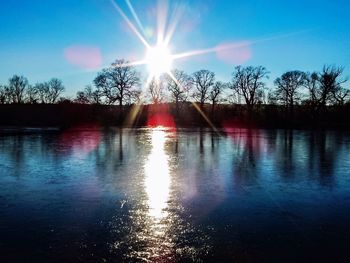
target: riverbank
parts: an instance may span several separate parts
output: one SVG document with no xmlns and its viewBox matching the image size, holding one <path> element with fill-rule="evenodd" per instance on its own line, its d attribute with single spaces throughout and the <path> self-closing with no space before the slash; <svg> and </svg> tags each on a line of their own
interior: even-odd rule
<svg viewBox="0 0 350 263">
<path fill-rule="evenodd" d="M 89 127 L 154 127 L 159 126 L 193 128 L 202 127 L 231 128 L 235 127 L 246 128 L 277 128 L 300 129 L 350 129 L 350 105 L 334 106 L 323 109 L 312 109 L 306 106 L 296 106 L 292 113 L 286 110 L 283 106 L 273 105 L 262 105 L 250 111 L 243 105 L 233 105 L 221 104 L 212 109 L 212 105 L 204 105 L 200 113 L 197 107 L 190 103 L 183 103 L 177 106 L 171 103 L 154 105 L 130 105 L 121 107 L 117 106 L 76 104 L 72 103 L 62 104 L 10 104 L 0 105 L 0 128 L 2 133 L 14 131 L 26 132 L 30 129 L 42 129 L 43 133 L 56 130 L 82 126 Z"/>
</svg>

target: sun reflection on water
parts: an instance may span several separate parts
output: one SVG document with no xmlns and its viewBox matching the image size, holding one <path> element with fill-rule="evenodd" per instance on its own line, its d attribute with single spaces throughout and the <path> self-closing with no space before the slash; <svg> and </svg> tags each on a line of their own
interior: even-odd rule
<svg viewBox="0 0 350 263">
<path fill-rule="evenodd" d="M 177 180 L 179 175 L 173 170 L 172 152 L 164 146 L 167 144 L 172 145 L 175 134 L 173 130 L 158 127 L 148 130 L 141 139 L 144 146 L 152 146 L 147 155 L 142 155 L 142 171 L 137 179 L 137 183 L 130 185 L 134 187 L 129 195 L 128 202 L 121 207 L 122 213 L 114 218 L 111 231 L 115 234 L 115 239 L 111 245 L 111 251 L 117 255 L 121 255 L 125 262 L 177 262 L 184 261 L 189 262 L 198 261 L 209 253 L 210 248 L 208 236 L 203 233 L 190 222 L 185 219 L 191 216 L 186 213 L 181 201 L 177 188 L 181 186 Z"/>
<path fill-rule="evenodd" d="M 154 129 L 151 134 L 152 138 L 151 145 L 152 143 L 152 149 L 150 154 L 145 165 L 145 190 L 147 194 L 148 198 L 149 215 L 159 220 L 166 216 L 166 211 L 163 211 L 166 209 L 169 196 L 170 180 L 170 176 L 168 160 L 168 156 L 165 151 L 164 147 L 167 139 L 166 136 L 166 131 L 158 129 Z"/>
</svg>

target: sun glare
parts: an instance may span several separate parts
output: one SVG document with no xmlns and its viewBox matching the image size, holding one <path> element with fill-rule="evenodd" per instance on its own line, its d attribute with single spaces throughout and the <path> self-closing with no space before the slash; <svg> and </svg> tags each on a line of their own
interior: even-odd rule
<svg viewBox="0 0 350 263">
<path fill-rule="evenodd" d="M 172 56 L 166 44 L 162 43 L 160 44 L 155 45 L 157 46 L 150 47 L 148 48 L 146 56 L 146 62 L 151 75 L 157 77 L 159 77 L 161 74 L 169 72 L 171 70 L 172 62 Z"/>
<path fill-rule="evenodd" d="M 183 88 L 181 84 L 172 73 L 173 61 L 186 58 L 188 57 L 201 55 L 209 53 L 213 53 L 221 51 L 230 50 L 237 47 L 237 45 L 232 45 L 218 46 L 210 48 L 190 51 L 181 53 L 172 54 L 169 49 L 169 44 L 176 29 L 178 23 L 182 13 L 176 10 L 171 16 L 172 19 L 168 19 L 168 5 L 163 3 L 168 1 L 158 1 L 157 26 L 155 30 L 157 38 L 156 41 L 157 45 L 151 46 L 148 41 L 150 36 L 146 31 L 129 0 L 127 4 L 134 20 L 136 21 L 136 26 L 114 0 L 110 0 L 110 1 L 116 10 L 122 17 L 128 26 L 145 47 L 146 49 L 144 58 L 140 60 L 135 60 L 127 63 L 123 66 L 138 66 L 143 65 L 147 66 L 149 73 L 144 87 L 148 87 L 148 86 L 152 80 L 159 80 L 159 77 L 164 74 L 171 78 L 182 90 Z M 195 108 L 203 117 L 214 130 L 216 130 L 214 126 L 209 119 L 196 103 L 192 103 Z M 140 105 L 134 107 L 134 109 L 128 122 L 133 123 L 140 109 Z M 147 89 L 143 89 L 142 96 Z"/>
<path fill-rule="evenodd" d="M 161 130 L 154 129 L 151 134 L 152 142 L 152 149 L 147 161 L 145 165 L 145 188 L 148 198 L 149 214 L 156 219 L 160 219 L 166 214 L 164 210 L 165 210 L 167 206 L 167 202 L 169 194 L 170 182 L 170 176 L 168 160 L 168 156 L 165 151 L 164 147 L 166 142 L 166 133 Z"/>
</svg>

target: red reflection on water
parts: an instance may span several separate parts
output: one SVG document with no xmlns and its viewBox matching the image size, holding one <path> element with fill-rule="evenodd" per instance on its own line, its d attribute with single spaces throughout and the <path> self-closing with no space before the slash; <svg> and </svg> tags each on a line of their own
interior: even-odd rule
<svg viewBox="0 0 350 263">
<path fill-rule="evenodd" d="M 223 131 L 227 132 L 231 129 L 235 129 L 243 127 L 247 126 L 246 125 L 246 123 L 244 123 L 241 121 L 237 119 L 224 119 L 221 124 L 221 127 L 225 130 Z"/>
<path fill-rule="evenodd" d="M 225 121 L 221 124 L 226 134 L 231 138 L 233 142 L 242 145 L 246 149 L 254 154 L 260 154 L 262 150 L 267 150 L 267 141 L 265 137 L 265 133 L 261 130 L 257 128 L 251 126 L 251 124 L 249 128 L 242 128 L 243 126 L 241 123 L 232 121 Z"/>
<path fill-rule="evenodd" d="M 95 69 L 100 67 L 102 63 L 102 56 L 99 48 L 98 47 L 88 46 L 79 45 L 75 45 L 69 47 L 64 50 L 64 55 L 66 59 L 70 64 L 75 65 L 81 67 L 85 69 Z"/>
<path fill-rule="evenodd" d="M 176 128 L 176 125 L 173 116 L 170 114 L 168 105 L 160 104 L 149 105 L 147 124 L 147 126 L 153 128 L 161 126 L 164 127 L 174 129 Z"/>
<path fill-rule="evenodd" d="M 75 126 L 64 131 L 60 138 L 60 144 L 63 149 L 72 149 L 73 153 L 79 155 L 79 156 L 83 155 L 83 156 L 89 153 L 95 149 L 99 144 L 101 140 L 101 134 L 100 129 L 98 125 L 93 124 L 91 125 L 83 125 Z"/>
</svg>

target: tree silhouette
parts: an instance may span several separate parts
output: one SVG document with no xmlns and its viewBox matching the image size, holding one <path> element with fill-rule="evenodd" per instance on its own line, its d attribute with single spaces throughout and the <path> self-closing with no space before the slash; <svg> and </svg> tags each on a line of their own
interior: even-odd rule
<svg viewBox="0 0 350 263">
<path fill-rule="evenodd" d="M 233 79 L 232 80 L 232 85 L 231 87 L 238 95 L 243 96 L 249 112 L 251 112 L 254 106 L 260 102 L 260 98 L 263 93 L 263 89 L 265 88 L 265 84 L 261 79 L 266 78 L 268 73 L 265 67 L 261 66 L 254 67 L 252 66 L 244 67 L 240 66 L 236 66 L 232 74 Z"/>
<path fill-rule="evenodd" d="M 301 94 L 298 90 L 305 85 L 307 77 L 306 73 L 296 70 L 293 71 L 289 71 L 282 74 L 282 76 L 277 78 L 274 82 L 277 88 L 275 91 L 277 101 L 278 101 L 285 105 L 287 110 L 289 109 L 290 114 L 293 114 L 295 102 L 296 103 L 300 102 L 301 98 Z"/>
<path fill-rule="evenodd" d="M 220 81 L 217 81 L 213 86 L 210 92 L 209 97 L 210 100 L 212 104 L 211 113 L 213 117 L 214 115 L 215 106 L 219 101 L 220 103 L 221 97 L 224 91 L 228 86 L 229 85 Z"/>
<path fill-rule="evenodd" d="M 335 92 L 334 93 L 334 98 L 336 102 L 337 105 L 344 105 L 350 93 L 349 89 L 348 89 L 341 87 Z"/>
<path fill-rule="evenodd" d="M 112 88 L 111 85 L 109 82 L 108 76 L 109 74 L 107 69 L 104 69 L 100 72 L 99 72 L 95 79 L 93 81 L 96 88 L 98 90 L 101 92 L 102 96 L 104 96 L 104 102 L 109 105 L 115 103 L 116 99 L 116 95 L 112 95 L 113 86 Z"/>
<path fill-rule="evenodd" d="M 339 67 L 331 66 L 326 66 L 328 65 L 324 66 L 322 71 L 319 76 L 319 80 L 320 86 L 319 85 L 320 92 L 319 90 L 320 97 L 319 101 L 322 108 L 325 109 L 326 105 L 331 104 L 337 101 L 337 98 L 343 100 L 347 95 L 343 96 L 344 90 L 343 90 L 341 85 L 347 81 L 346 79 L 340 79 L 341 76 L 343 72 L 343 68 Z"/>
<path fill-rule="evenodd" d="M 18 104 L 26 102 L 25 101 L 25 91 L 29 84 L 27 78 L 26 78 L 22 76 L 15 75 L 9 79 L 9 83 L 7 87 L 7 94 L 10 98 L 10 101 L 13 103 L 18 103 Z"/>
<path fill-rule="evenodd" d="M 204 105 L 204 103 L 208 100 L 211 87 L 214 85 L 215 81 L 215 73 L 208 70 L 200 70 L 192 74 L 192 76 L 191 81 L 194 88 L 193 96 L 196 101 L 200 104 L 200 108 L 203 109 Z"/>
<path fill-rule="evenodd" d="M 232 114 L 228 118 L 232 117 L 240 123 L 245 123 L 261 125 L 281 126 L 294 120 L 299 120 L 294 125 L 328 125 L 332 127 L 348 127 L 349 120 L 348 116 L 350 103 L 349 98 L 350 90 L 343 86 L 347 79 L 342 77 L 344 68 L 334 66 L 324 66 L 322 72 L 305 73 L 299 70 L 289 71 L 284 73 L 274 81 L 275 86 L 267 89 L 263 80 L 269 76 L 267 70 L 261 66 L 238 66 L 234 68 L 231 83 L 215 82 L 215 73 L 208 70 L 200 70 L 189 76 L 183 71 L 174 69 L 170 75 L 161 76 L 159 84 L 154 78 L 147 89 L 146 98 L 139 88 L 140 82 L 140 77 L 138 72 L 124 60 L 116 60 L 111 66 L 99 72 L 93 82 L 94 86 L 87 86 L 82 91 L 78 91 L 74 100 L 60 97 L 65 89 L 61 80 L 54 78 L 49 81 L 30 85 L 26 77 L 15 75 L 10 78 L 7 85 L 0 85 L 0 104 L 70 103 L 99 104 L 119 105 L 119 110 L 115 111 L 112 107 L 99 107 L 102 114 L 106 108 L 109 112 L 100 116 L 98 122 L 103 120 L 107 123 L 112 119 L 111 114 L 118 113 L 121 121 L 125 111 L 131 108 L 122 106 L 149 101 L 153 103 L 174 102 L 176 107 L 176 122 L 188 125 L 200 124 L 196 114 L 190 104 L 180 102 L 186 101 L 189 96 L 193 96 L 191 100 L 197 103 L 204 112 L 206 102 L 211 102 L 211 116 L 214 123 L 224 123 L 226 118 L 225 114 Z M 225 105 L 217 106 L 221 102 L 228 102 L 232 96 L 236 99 L 230 103 L 245 104 L 233 107 Z M 14 107 L 2 106 L 3 109 L 20 109 L 25 108 L 19 105 Z M 256 104 L 266 104 L 258 111 L 253 111 Z M 184 108 L 186 113 L 179 118 L 180 106 Z M 227 87 L 234 91 L 228 96 L 224 91 Z M 138 117 L 141 122 L 144 115 L 139 113 Z M 297 107 L 293 106 L 300 103 L 302 98 L 304 103 Z M 284 114 L 283 109 L 289 114 Z M 8 114 L 4 113 L 5 119 Z M 92 107 L 93 111 L 97 107 Z"/>
<path fill-rule="evenodd" d="M 87 94 L 83 91 L 78 91 L 76 95 L 76 99 L 75 97 L 74 102 L 82 104 L 89 104 L 91 103 L 89 99 Z"/>
<path fill-rule="evenodd" d="M 61 94 L 65 89 L 65 88 L 63 85 L 62 81 L 56 78 L 52 78 L 48 83 L 49 89 L 48 97 L 49 103 L 55 103 Z"/>
<path fill-rule="evenodd" d="M 43 83 L 37 83 L 34 85 L 34 89 L 36 90 L 38 98 L 38 101 L 41 103 L 49 103 L 49 97 L 50 87 L 47 81 Z"/>
<path fill-rule="evenodd" d="M 140 80 L 139 73 L 132 67 L 128 65 L 128 62 L 122 59 L 123 60 L 116 60 L 109 68 L 105 69 L 101 72 L 97 76 L 94 81 L 96 87 L 100 89 L 103 95 L 105 96 L 107 104 L 113 104 L 118 101 L 121 110 L 123 105 L 126 100 L 130 99 L 132 89 L 136 88 L 140 84 Z"/>
<path fill-rule="evenodd" d="M 163 102 L 164 98 L 164 82 L 163 78 L 153 78 L 150 82 L 148 86 L 148 90 L 150 95 L 151 102 L 155 104 L 159 104 L 159 103 Z"/>
<path fill-rule="evenodd" d="M 183 71 L 176 69 L 172 71 L 173 76 L 175 77 L 176 81 L 170 77 L 168 76 L 166 80 L 167 80 L 167 88 L 170 94 L 170 97 L 173 102 L 175 102 L 176 112 L 178 115 L 179 111 L 179 103 L 186 100 L 188 96 L 189 92 L 191 88 L 191 80 L 189 76 Z"/>
<path fill-rule="evenodd" d="M 312 106 L 312 108 L 316 108 L 318 106 L 320 97 L 319 91 L 320 93 L 319 86 L 319 74 L 316 72 L 312 72 L 314 73 L 306 73 L 306 77 L 305 80 L 304 85 L 307 89 L 309 94 L 308 93 L 308 98 L 306 101 L 306 103 Z"/>
<path fill-rule="evenodd" d="M 7 94 L 4 86 L 0 85 L 0 104 L 5 104 L 7 101 Z"/>
<path fill-rule="evenodd" d="M 29 85 L 26 92 L 27 96 L 27 102 L 31 104 L 34 104 L 38 103 L 39 100 L 38 91 L 35 86 Z"/>
<path fill-rule="evenodd" d="M 131 90 L 126 98 L 126 104 L 130 104 L 128 105 L 135 104 L 139 104 L 141 103 L 142 95 L 142 91 L 139 89 L 135 89 Z"/>
<path fill-rule="evenodd" d="M 83 104 L 101 104 L 101 92 L 97 89 L 92 89 L 94 88 L 90 85 L 87 85 L 84 90 L 85 91 L 78 91 L 76 97 L 75 102 Z"/>
</svg>

